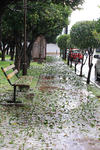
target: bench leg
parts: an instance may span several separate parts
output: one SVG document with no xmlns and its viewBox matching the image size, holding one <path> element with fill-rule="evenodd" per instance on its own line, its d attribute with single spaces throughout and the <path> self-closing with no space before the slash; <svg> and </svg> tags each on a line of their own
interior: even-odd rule
<svg viewBox="0 0 100 150">
<path fill-rule="evenodd" d="M 10 105 L 13 106 L 11 104 L 17 105 L 16 104 L 18 105 L 18 103 L 23 103 L 20 101 L 16 101 L 16 85 L 14 85 L 14 91 L 13 96 L 13 100 L 9 101 L 6 101 L 10 104 L 9 107 Z"/>
<path fill-rule="evenodd" d="M 13 99 L 13 103 L 23 103 L 20 101 L 16 101 L 16 85 L 14 85 L 14 92 Z"/>
<path fill-rule="evenodd" d="M 11 103 L 16 103 L 16 86 L 14 84 L 14 88 L 13 99 L 11 101 L 9 100 L 6 102 Z"/>
</svg>

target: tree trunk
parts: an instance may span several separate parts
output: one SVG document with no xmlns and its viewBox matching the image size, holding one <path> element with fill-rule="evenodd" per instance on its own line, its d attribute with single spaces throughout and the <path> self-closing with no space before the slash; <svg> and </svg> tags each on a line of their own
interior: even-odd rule
<svg viewBox="0 0 100 150">
<path fill-rule="evenodd" d="M 16 47 L 16 51 L 15 58 L 15 65 L 18 71 L 22 70 L 21 69 L 21 58 L 23 57 L 22 52 L 22 44 L 20 40 L 19 41 L 20 37 L 18 36 L 14 38 L 17 39 L 15 41 L 16 45 L 15 43 Z"/>
<path fill-rule="evenodd" d="M 1 22 L 2 18 L 0 14 L 0 50 L 2 53 L 2 37 L 1 26 Z"/>
<path fill-rule="evenodd" d="M 84 67 L 83 62 L 84 58 L 83 60 L 82 58 L 82 62 L 80 72 L 80 77 L 82 77 L 83 65 Z"/>
<path fill-rule="evenodd" d="M 69 55 L 68 58 L 67 65 L 69 65 L 69 60 L 70 62 Z"/>
<path fill-rule="evenodd" d="M 19 54 L 20 54 L 20 50 L 16 45 L 16 50 L 15 61 L 15 65 L 18 71 L 20 71 L 21 67 L 21 58 Z"/>
<path fill-rule="evenodd" d="M 33 41 L 31 41 L 28 47 L 26 52 L 27 56 L 27 60 L 26 58 L 27 64 L 27 69 L 30 65 L 31 59 L 31 54 L 33 43 Z"/>
<path fill-rule="evenodd" d="M 90 77 L 93 64 L 91 63 L 89 67 L 88 75 L 87 80 L 87 84 L 91 83 L 90 82 Z"/>
<path fill-rule="evenodd" d="M 81 67 L 80 72 L 80 77 L 82 77 L 83 73 L 82 75 L 83 70 L 83 66 L 84 66 L 87 60 L 87 56 L 88 57 L 87 55 L 84 61 L 84 54 L 83 56 Z"/>
<path fill-rule="evenodd" d="M 70 66 L 72 69 L 72 61 L 74 60 L 70 59 Z"/>
<path fill-rule="evenodd" d="M 76 67 L 77 65 L 75 61 L 75 63 L 75 75 L 76 73 Z"/>
<path fill-rule="evenodd" d="M 7 55 L 9 55 L 9 47 L 8 45 L 6 49 L 7 53 L 6 51 Z"/>
<path fill-rule="evenodd" d="M 10 56 L 11 56 L 10 60 L 13 61 L 14 57 L 14 49 L 12 47 L 10 50 Z"/>
<path fill-rule="evenodd" d="M 63 59 L 66 60 L 66 50 L 67 49 L 63 50 Z"/>
<path fill-rule="evenodd" d="M 80 77 L 82 77 L 83 66 L 83 62 L 81 65 L 80 73 Z"/>
<path fill-rule="evenodd" d="M 61 48 L 60 50 L 60 58 L 61 56 Z"/>
<path fill-rule="evenodd" d="M 33 44 L 33 42 L 31 42 L 27 48 L 26 55 L 26 69 L 29 68 L 31 59 L 31 52 Z M 23 55 L 23 49 L 20 57 L 20 69 L 23 69 L 24 58 Z"/>
<path fill-rule="evenodd" d="M 1 58 L 2 56 L 1 60 L 4 61 L 5 61 L 5 52 L 6 52 L 4 48 L 2 51 L 2 55 Z"/>
<path fill-rule="evenodd" d="M 1 49 L 1 45 L 2 37 L 1 32 L 2 34 L 1 29 L 1 15 L 0 18 L 0 51 Z"/>
<path fill-rule="evenodd" d="M 63 60 L 64 58 L 65 55 L 64 54 L 64 49 L 63 52 Z"/>
<path fill-rule="evenodd" d="M 66 48 L 65 50 L 65 61 L 66 59 Z"/>
<path fill-rule="evenodd" d="M 93 64 L 92 62 L 93 56 L 93 52 L 91 47 L 88 51 L 89 57 L 89 61 L 88 62 L 89 68 L 87 80 L 87 84 L 91 83 L 90 82 L 90 77 Z"/>
<path fill-rule="evenodd" d="M 10 53 L 10 60 L 12 60 L 13 62 L 14 56 L 15 45 L 15 41 L 11 41 L 10 40 L 9 45 L 7 49 L 9 49 Z"/>
<path fill-rule="evenodd" d="M 2 56 L 2 61 L 5 61 L 5 55 L 6 49 L 5 48 L 5 44 L 3 44 L 2 54 L 1 58 Z"/>
<path fill-rule="evenodd" d="M 76 69 L 77 63 L 78 65 L 78 60 L 75 60 L 75 75 L 77 70 Z"/>
<path fill-rule="evenodd" d="M 27 60 L 27 69 L 30 65 L 30 62 L 32 57 L 31 54 L 32 49 L 33 45 L 34 42 L 37 37 L 37 34 L 36 37 L 33 31 L 32 34 L 33 35 L 35 36 L 32 36 L 32 38 L 29 45 L 28 45 L 26 53 L 27 57 L 26 60 L 27 58 L 26 62 Z"/>
</svg>

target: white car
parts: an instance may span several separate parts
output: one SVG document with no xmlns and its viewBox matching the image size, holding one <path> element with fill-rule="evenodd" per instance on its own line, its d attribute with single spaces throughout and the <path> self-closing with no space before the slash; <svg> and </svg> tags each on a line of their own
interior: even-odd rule
<svg viewBox="0 0 100 150">
<path fill-rule="evenodd" d="M 97 59 L 95 66 L 95 79 L 98 80 L 100 79 L 100 59 Z"/>
</svg>

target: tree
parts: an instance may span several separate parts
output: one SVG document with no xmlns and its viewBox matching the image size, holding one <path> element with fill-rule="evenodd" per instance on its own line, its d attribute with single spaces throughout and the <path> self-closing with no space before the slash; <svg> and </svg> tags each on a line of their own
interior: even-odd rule
<svg viewBox="0 0 100 150">
<path fill-rule="evenodd" d="M 58 31 L 60 33 L 63 27 L 67 25 L 68 25 L 68 19 L 69 13 L 70 8 L 76 9 L 76 7 L 80 4 L 82 4 L 84 0 L 76 0 L 72 1 L 68 0 L 63 1 L 61 0 L 47 0 L 46 2 L 44 1 L 38 0 L 40 1 L 35 0 L 31 0 L 27 2 L 28 9 L 27 22 L 27 26 L 28 40 L 31 39 L 30 42 L 29 46 L 27 48 L 27 66 L 29 66 L 30 61 L 31 57 L 31 53 L 32 45 L 36 37 L 40 34 L 46 35 L 45 36 L 48 41 L 54 41 L 55 37 L 58 35 Z M 2 1 L 2 5 L 3 9 L 4 7 L 9 9 L 14 12 L 10 13 L 10 17 L 12 18 L 12 16 L 17 19 L 13 19 L 12 21 L 13 23 L 13 20 L 16 20 L 16 24 L 14 28 L 16 29 L 17 27 L 20 31 L 20 33 L 17 29 L 16 35 L 17 35 L 15 39 L 16 43 L 17 54 L 19 55 L 19 52 L 18 51 L 22 50 L 22 52 L 22 53 L 20 52 L 22 59 L 20 62 L 21 65 L 23 61 L 23 59 L 22 55 L 23 51 L 23 48 L 21 44 L 23 39 L 23 30 L 21 25 L 20 28 L 17 22 L 18 18 L 18 13 L 19 14 L 23 17 L 22 13 L 21 8 L 23 11 L 23 6 L 22 1 L 18 0 L 17 1 L 13 0 L 12 1 L 8 0 L 5 0 L 5 4 L 2 0 L 1 1 L 0 2 Z M 9 25 L 7 26 L 9 27 L 13 27 L 14 24 L 10 26 Z M 19 57 L 19 56 L 18 56 L 16 60 L 17 62 Z M 8 4 L 12 4 L 11 5 L 9 8 Z M 7 20 L 10 20 L 8 15 L 7 14 L 8 19 Z M 2 13 L 3 15 L 5 10 L 5 8 L 4 10 Z M 9 24 L 11 23 L 8 21 L 8 23 Z M 14 3 L 16 4 L 14 7 Z M 1 42 L 1 38 L 0 36 L 0 40 Z M 19 2 L 19 3 L 16 2 L 20 1 Z M 16 13 L 15 14 L 15 15 L 12 14 Z M 19 17 L 19 18 L 23 18 L 21 17 Z M 0 29 L 1 31 L 1 26 Z M 15 63 L 18 64 L 20 63 Z M 1 22 L 1 18 L 0 20 Z M 1 37 L 1 33 L 0 35 Z M 34 34 L 34 38 L 33 36 Z M 19 5 L 20 4 L 22 5 Z M 1 17 L 1 14 L 0 15 Z"/>
<path fill-rule="evenodd" d="M 94 32 L 93 30 L 93 34 L 96 40 L 100 43 L 100 20 L 99 18 L 96 22 L 96 26 Z"/>
<path fill-rule="evenodd" d="M 68 7 L 69 6 L 74 9 L 75 9 L 85 1 L 83 0 L 63 0 L 65 1 L 59 0 L 52 0 L 50 1 L 57 4 L 60 3 L 64 5 L 65 3 Z M 0 0 L 0 14 L 2 14 L 2 12 L 9 4 L 16 3 L 19 1 L 22 1 L 20 0 L 7 0 L 3 1 L 5 0 Z M 44 0 L 30 0 L 31 2 L 35 2 L 40 1 L 41 2 L 42 1 L 44 3 L 46 2 Z M 48 1 L 49 1 L 50 0 L 48 0 Z"/>
<path fill-rule="evenodd" d="M 66 59 L 66 53 L 67 49 L 69 46 L 69 40 L 70 36 L 66 34 L 62 34 L 64 35 L 60 35 L 57 39 L 58 48 L 59 46 L 60 50 L 64 51 L 63 52 L 63 59 L 67 60 Z"/>
<path fill-rule="evenodd" d="M 88 51 L 89 59 L 88 66 L 89 64 L 89 68 L 87 80 L 88 85 L 90 81 L 90 77 L 92 66 L 93 66 L 92 62 L 93 56 L 94 48 L 98 47 L 98 41 L 94 38 L 93 33 L 93 32 L 95 28 L 95 21 L 81 21 L 83 22 L 78 22 L 74 25 L 72 26 L 70 34 L 71 38 L 73 44 L 75 45 L 79 48 L 83 50 L 86 49 Z M 84 64 L 83 63 L 82 61 L 81 72 L 82 74 L 82 69 Z"/>
<path fill-rule="evenodd" d="M 55 39 L 58 34 L 62 31 L 62 28 L 68 24 L 68 17 L 71 12 L 69 7 L 63 7 L 62 5 L 58 4 L 58 5 L 51 3 L 33 2 L 35 3 L 28 2 L 28 4 L 30 7 L 29 9 L 28 7 L 27 20 L 27 40 L 29 43 L 28 47 L 27 48 L 27 63 L 29 67 L 29 65 L 31 58 L 31 50 L 35 39 L 40 35 L 44 35 L 48 43 L 49 42 L 55 42 Z M 17 5 L 9 5 L 8 8 L 3 16 L 2 27 L 2 38 L 4 38 L 9 45 L 11 45 L 10 42 L 11 41 L 15 44 L 16 48 L 16 60 L 15 58 L 18 71 L 23 63 L 23 44 L 22 46 L 23 40 L 23 25 L 24 27 L 23 20 L 23 10 L 19 7 L 23 4 L 19 3 L 15 4 Z"/>
</svg>

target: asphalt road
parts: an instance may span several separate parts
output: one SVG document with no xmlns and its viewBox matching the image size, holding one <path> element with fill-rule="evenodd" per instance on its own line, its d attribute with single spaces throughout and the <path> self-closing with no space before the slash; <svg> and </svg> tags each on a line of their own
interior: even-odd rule
<svg viewBox="0 0 100 150">
<path fill-rule="evenodd" d="M 93 58 L 93 65 L 91 73 L 90 81 L 94 83 L 100 88 L 100 81 L 95 81 L 95 68 L 96 58 Z M 88 65 L 88 58 L 86 62 L 86 63 L 83 68 L 83 74 L 86 78 L 88 75 L 88 68 L 89 70 Z M 77 66 L 77 72 L 79 73 L 81 65 L 81 61 Z"/>
</svg>

